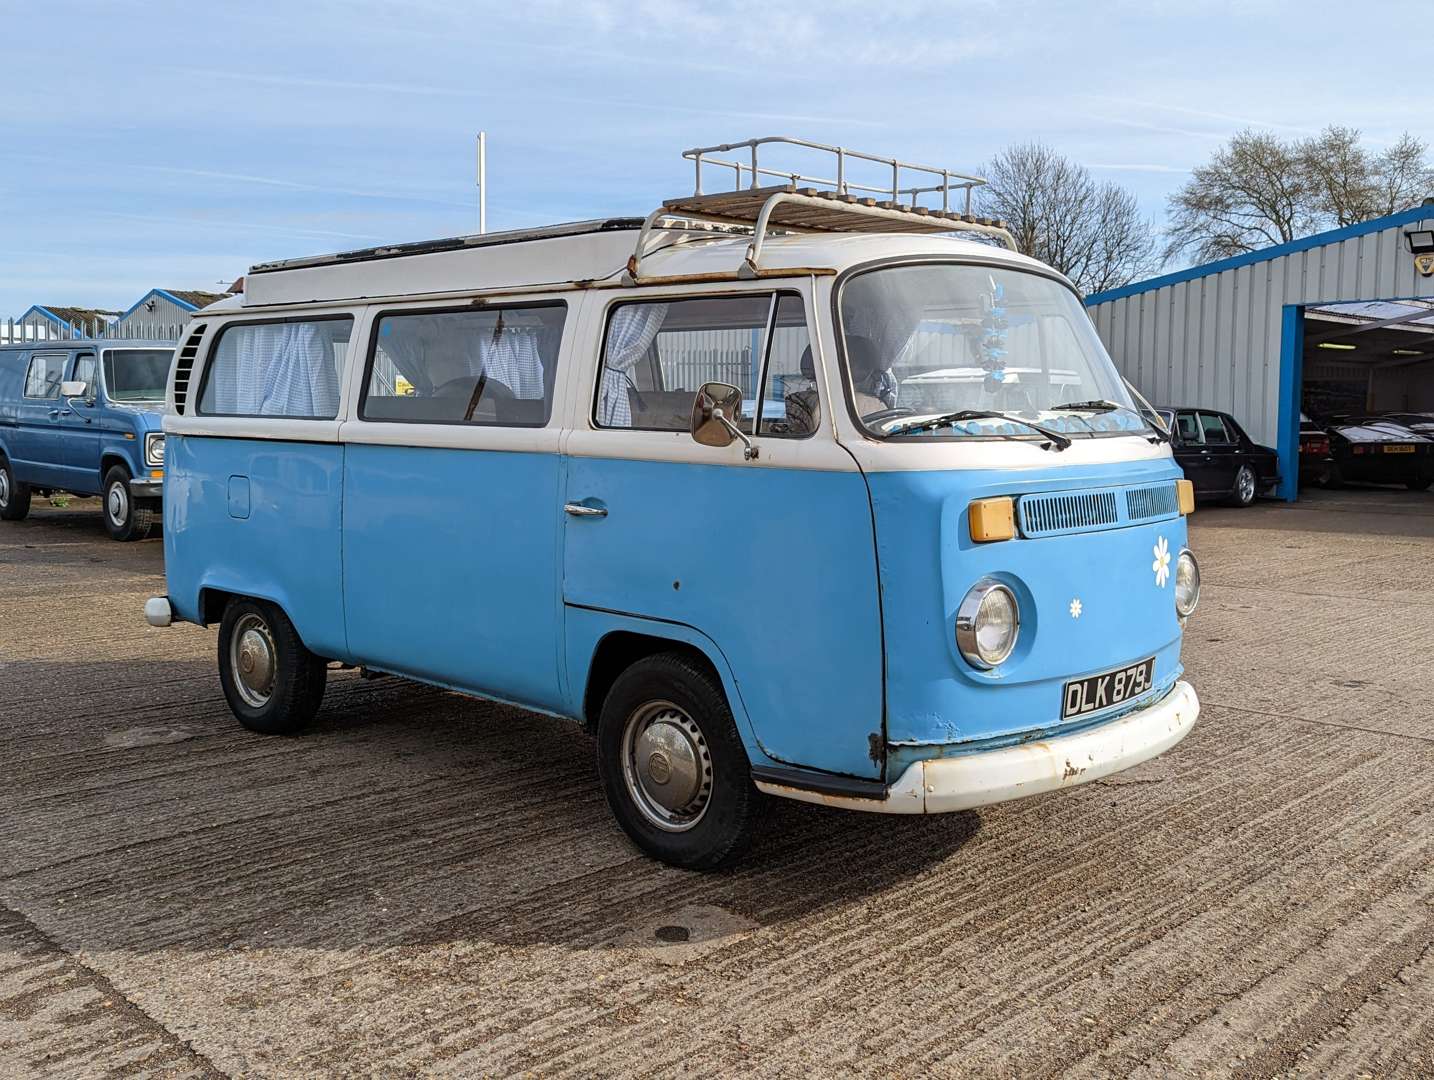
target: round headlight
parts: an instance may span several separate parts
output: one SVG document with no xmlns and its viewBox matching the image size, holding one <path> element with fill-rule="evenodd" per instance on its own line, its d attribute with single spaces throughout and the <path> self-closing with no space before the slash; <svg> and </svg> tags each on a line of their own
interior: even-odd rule
<svg viewBox="0 0 1434 1080">
<path fill-rule="evenodd" d="M 956 640 L 960 652 L 973 665 L 982 668 L 993 668 L 1006 660 L 1014 649 L 1019 633 L 1019 614 L 1015 596 L 1008 587 L 993 579 L 985 579 L 975 585 L 964 598 L 958 610 L 956 621 Z"/>
<path fill-rule="evenodd" d="M 1200 573 L 1198 564 L 1190 550 L 1183 550 L 1177 560 L 1175 572 L 1175 585 L 1174 594 L 1177 613 L 1182 619 L 1187 617 L 1197 608 L 1200 592 Z"/>
</svg>

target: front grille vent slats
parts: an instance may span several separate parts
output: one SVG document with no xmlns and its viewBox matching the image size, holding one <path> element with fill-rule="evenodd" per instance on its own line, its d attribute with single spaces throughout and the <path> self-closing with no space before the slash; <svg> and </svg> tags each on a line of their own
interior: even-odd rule
<svg viewBox="0 0 1434 1080">
<path fill-rule="evenodd" d="M 185 414 L 187 409 L 190 381 L 200 342 L 206 328 L 206 324 L 195 325 L 176 357 L 173 379 L 173 397 L 176 413 Z"/>
<path fill-rule="evenodd" d="M 1135 488 L 1114 488 L 1020 496 L 1016 504 L 1021 535 L 1028 537 L 1039 537 L 1114 528 L 1159 518 L 1178 516 L 1178 502 L 1174 483 L 1166 483 Z"/>
</svg>

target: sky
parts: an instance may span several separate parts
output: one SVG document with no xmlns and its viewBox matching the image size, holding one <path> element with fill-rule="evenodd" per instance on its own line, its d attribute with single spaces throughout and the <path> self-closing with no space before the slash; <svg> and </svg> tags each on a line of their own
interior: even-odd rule
<svg viewBox="0 0 1434 1080">
<path fill-rule="evenodd" d="M 1034 0 L 799 4 L 771 0 L 487 3 L 440 0 L 118 4 L 0 0 L 7 40 L 0 103 L 0 317 L 17 316 L 33 303 L 125 309 L 151 287 L 214 289 L 258 261 L 477 231 L 474 133 L 487 129 L 490 230 L 647 211 L 692 187 L 682 149 L 764 135 L 793 135 L 971 172 L 1008 144 L 1041 139 L 1104 178 L 1129 187 L 1158 225 L 1169 195 L 1232 134 L 1246 126 L 1299 137 L 1333 122 L 1360 128 L 1375 149 L 1406 131 L 1434 139 L 1434 115 L 1414 54 L 1399 47 L 1400 29 L 1423 25 L 1424 3 L 1366 3 L 1352 39 L 1347 3 Z"/>
</svg>

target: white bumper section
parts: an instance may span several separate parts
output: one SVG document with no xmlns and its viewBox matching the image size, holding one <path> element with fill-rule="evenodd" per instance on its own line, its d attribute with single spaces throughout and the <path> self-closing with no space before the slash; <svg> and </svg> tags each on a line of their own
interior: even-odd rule
<svg viewBox="0 0 1434 1080">
<path fill-rule="evenodd" d="M 1169 694 L 1151 707 L 1077 733 L 988 751 L 914 762 L 889 789 L 884 800 L 826 794 L 759 780 L 756 787 L 768 794 L 848 809 L 897 814 L 936 813 L 958 811 L 1031 796 L 1094 781 L 1152 759 L 1174 746 L 1188 733 L 1199 715 L 1199 703 L 1192 685 L 1180 680 Z"/>
</svg>

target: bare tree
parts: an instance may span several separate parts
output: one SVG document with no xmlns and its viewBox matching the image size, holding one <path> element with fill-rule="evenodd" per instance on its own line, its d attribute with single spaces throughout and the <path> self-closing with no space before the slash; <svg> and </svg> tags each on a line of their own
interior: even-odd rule
<svg viewBox="0 0 1434 1080">
<path fill-rule="evenodd" d="M 1292 141 L 1248 129 L 1235 135 L 1170 198 L 1166 257 L 1185 252 L 1200 260 L 1217 259 L 1292 240 L 1326 228 L 1343 226 L 1388 214 L 1411 205 L 1434 190 L 1434 178 L 1427 161 L 1425 144 L 1407 133 L 1382 153 L 1374 154 L 1362 145 L 1359 130 L 1332 125 L 1315 137 Z"/>
<path fill-rule="evenodd" d="M 982 168 L 989 184 L 977 190 L 981 212 L 1004 219 L 1022 252 L 1046 262 L 1068 276 L 1082 292 L 1096 292 L 1124 285 L 1153 273 L 1161 265 L 1155 234 L 1149 221 L 1142 216 L 1134 195 L 1112 183 L 1098 184 L 1087 170 L 1043 144 L 1035 142 L 1011 146 Z"/>
</svg>

